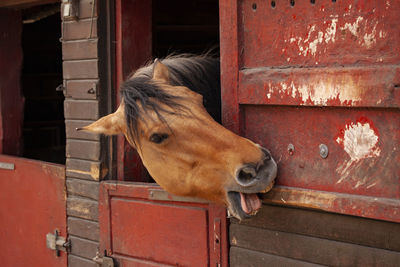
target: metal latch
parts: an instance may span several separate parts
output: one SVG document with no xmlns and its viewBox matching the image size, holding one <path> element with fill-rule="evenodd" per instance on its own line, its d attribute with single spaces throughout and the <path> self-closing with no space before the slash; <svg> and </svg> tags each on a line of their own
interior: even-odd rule
<svg viewBox="0 0 400 267">
<path fill-rule="evenodd" d="M 106 256 L 101 256 L 99 252 L 97 252 L 95 257 L 92 260 L 97 263 L 100 267 L 114 267 L 114 261 L 112 257 Z"/>
<path fill-rule="evenodd" d="M 49 232 L 46 236 L 46 242 L 47 248 L 51 249 L 56 251 L 56 256 L 59 257 L 60 255 L 60 251 L 62 251 L 67 252 L 70 247 L 70 242 L 68 241 L 67 243 L 64 237 L 60 236 L 58 230 L 56 230 L 55 229 L 54 234 L 50 233 Z"/>
<path fill-rule="evenodd" d="M 62 0 L 62 2 L 61 13 L 64 20 L 77 20 L 79 16 L 79 0 Z"/>
</svg>

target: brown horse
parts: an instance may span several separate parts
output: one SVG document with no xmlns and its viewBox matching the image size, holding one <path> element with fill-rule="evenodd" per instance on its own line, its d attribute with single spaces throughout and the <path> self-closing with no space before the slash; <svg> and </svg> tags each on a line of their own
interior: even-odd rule
<svg viewBox="0 0 400 267">
<path fill-rule="evenodd" d="M 226 205 L 232 215 L 239 219 L 248 218 L 261 207 L 261 202 L 257 194 L 271 189 L 277 173 L 277 166 L 269 151 L 247 139 L 239 136 L 226 129 L 216 122 L 220 119 L 220 100 L 219 59 L 207 56 L 172 56 L 139 69 L 121 87 L 122 100 L 118 110 L 114 113 L 104 117 L 81 130 L 110 135 L 123 133 L 131 145 L 136 148 L 146 168 L 157 183 L 171 194 L 198 197 Z"/>
</svg>

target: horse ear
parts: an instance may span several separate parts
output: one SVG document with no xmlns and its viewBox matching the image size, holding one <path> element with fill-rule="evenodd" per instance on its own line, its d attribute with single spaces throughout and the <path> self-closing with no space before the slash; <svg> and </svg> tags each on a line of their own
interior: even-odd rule
<svg viewBox="0 0 400 267">
<path fill-rule="evenodd" d="M 83 130 L 81 131 L 86 131 L 94 133 L 109 135 L 114 135 L 127 132 L 126 131 L 126 126 L 124 116 L 124 104 L 122 101 L 119 107 L 116 112 L 113 113 L 103 117 L 89 125 L 81 128 L 77 128 L 76 130 L 78 131 Z"/>
<path fill-rule="evenodd" d="M 156 80 L 169 84 L 169 71 L 167 67 L 168 66 L 166 66 L 160 62 L 161 61 L 157 59 L 154 61 L 153 68 L 153 79 Z"/>
</svg>

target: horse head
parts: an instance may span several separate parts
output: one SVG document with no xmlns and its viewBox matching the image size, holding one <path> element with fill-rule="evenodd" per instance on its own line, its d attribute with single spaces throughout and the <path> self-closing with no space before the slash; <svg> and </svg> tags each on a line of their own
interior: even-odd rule
<svg viewBox="0 0 400 267">
<path fill-rule="evenodd" d="M 277 165 L 268 150 L 243 137 L 237 135 L 223 127 L 210 116 L 203 104 L 203 96 L 183 85 L 176 85 L 167 65 L 158 61 L 147 67 L 147 74 L 133 75 L 122 87 L 122 101 L 116 112 L 104 117 L 81 129 L 92 132 L 109 135 L 124 134 L 128 141 L 138 152 L 146 168 L 157 183 L 167 191 L 175 195 L 197 197 L 226 205 L 233 216 L 239 219 L 248 218 L 261 207 L 261 201 L 256 193 L 266 192 L 272 188 L 277 172 Z"/>
</svg>

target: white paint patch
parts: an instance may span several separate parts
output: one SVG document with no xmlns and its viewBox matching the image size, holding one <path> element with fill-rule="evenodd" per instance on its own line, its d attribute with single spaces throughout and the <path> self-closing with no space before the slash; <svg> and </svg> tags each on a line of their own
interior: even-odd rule
<svg viewBox="0 0 400 267">
<path fill-rule="evenodd" d="M 376 43 L 377 31 L 376 31 L 378 23 L 378 20 L 374 23 L 370 21 L 366 20 L 363 17 L 359 16 L 354 23 L 347 23 L 342 27 L 339 28 L 342 30 L 347 30 L 354 36 L 359 40 L 358 43 L 363 46 L 369 49 L 370 48 Z M 386 36 L 386 32 L 381 31 L 377 34 L 379 38 L 385 38 Z"/>
<path fill-rule="evenodd" d="M 350 156 L 350 160 L 345 161 L 343 164 L 339 165 L 336 170 L 341 177 L 336 183 L 340 183 L 343 181 L 349 176 L 351 169 L 355 168 L 363 159 L 370 158 L 376 158 L 380 156 L 381 151 L 378 146 L 378 142 L 379 138 L 376 133 L 371 127 L 369 123 L 359 123 L 352 123 L 346 126 L 343 137 L 338 137 L 336 140 L 337 143 L 343 145 L 345 152 Z M 356 182 L 355 188 L 368 183 L 368 176 Z"/>
<path fill-rule="evenodd" d="M 369 48 L 374 44 L 376 43 L 376 29 L 378 22 L 376 22 L 371 33 L 366 33 L 363 38 L 364 39 L 364 43 L 367 48 Z"/>
<path fill-rule="evenodd" d="M 344 23 L 346 24 L 342 27 L 339 28 L 342 30 L 347 30 L 351 32 L 354 36 L 358 36 L 358 33 L 357 33 L 359 26 L 360 22 L 364 20 L 364 18 L 360 16 L 359 16 L 355 22 L 353 23 Z"/>
<path fill-rule="evenodd" d="M 387 35 L 387 33 L 381 30 L 379 32 L 379 38 L 385 38 Z"/>
<path fill-rule="evenodd" d="M 365 158 L 374 157 L 378 157 L 380 154 L 380 150 L 377 145 L 379 139 L 374 130 L 371 128 L 369 123 L 363 124 L 359 122 L 357 124 L 353 124 L 347 125 L 344 134 L 343 141 L 339 137 L 336 141 L 340 144 L 343 144 L 345 150 L 353 161 L 357 161 Z"/>
<path fill-rule="evenodd" d="M 325 43 L 329 43 L 331 40 L 334 44 L 336 35 L 337 27 L 337 23 L 338 19 L 332 19 L 330 27 L 326 30 L 325 37 Z"/>
<path fill-rule="evenodd" d="M 307 101 L 311 101 L 314 105 L 326 106 L 330 100 L 338 100 L 342 103 L 346 102 L 351 104 L 362 100 L 361 99 L 360 93 L 351 77 L 343 77 L 342 81 L 338 82 L 337 77 L 332 77 L 332 81 L 328 78 L 324 78 L 304 84 L 295 85 L 293 81 L 289 83 L 282 82 L 276 85 L 269 84 L 269 92 L 266 94 L 278 93 L 281 95 L 289 95 L 295 98 L 300 97 L 304 105 Z"/>
<path fill-rule="evenodd" d="M 294 43 L 298 45 L 299 55 L 307 56 L 309 54 L 315 56 L 318 50 L 318 45 L 324 42 L 328 44 L 330 42 L 335 42 L 337 27 L 338 18 L 333 16 L 328 26 L 324 31 L 320 31 L 316 32 L 317 25 L 310 26 L 308 31 L 307 38 L 303 39 L 303 38 L 298 36 L 289 38 L 289 42 L 292 44 Z"/>
</svg>

